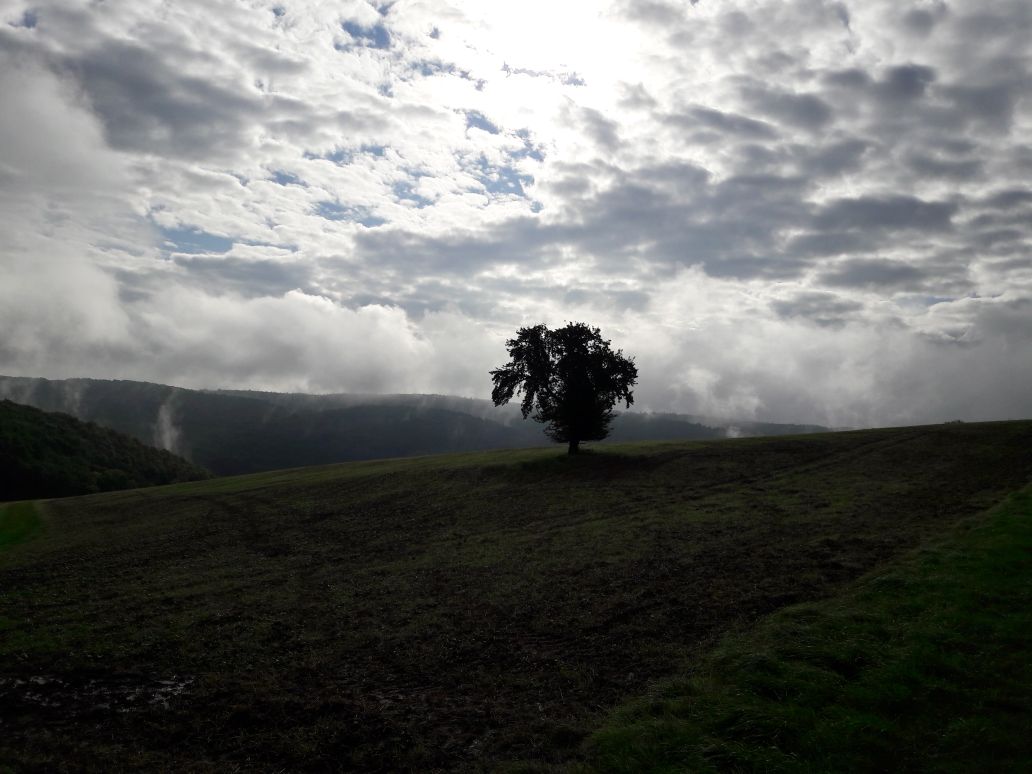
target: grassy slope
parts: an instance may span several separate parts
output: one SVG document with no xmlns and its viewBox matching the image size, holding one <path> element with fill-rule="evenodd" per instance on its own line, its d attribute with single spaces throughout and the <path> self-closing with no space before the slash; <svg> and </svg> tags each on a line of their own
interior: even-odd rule
<svg viewBox="0 0 1032 774">
<path fill-rule="evenodd" d="M 1025 771 L 1032 769 L 1032 596 L 1032 488 L 1027 488 L 993 509 L 883 570 L 875 571 L 843 596 L 780 610 L 753 630 L 727 638 L 685 677 L 654 687 L 651 696 L 624 707 L 591 739 L 590 771 L 622 772 L 725 771 L 803 772 L 848 771 L 923 771 L 956 772 Z"/>
<path fill-rule="evenodd" d="M 44 767 L 69 758 L 101 770 L 115 759 L 126 765 L 200 768 L 332 766 L 383 769 L 486 766 L 516 759 L 560 763 L 580 756 L 582 742 L 614 705 L 704 653 L 719 637 L 787 604 L 827 597 L 864 573 L 991 505 L 1032 478 L 1032 422 L 911 428 L 791 438 L 615 447 L 576 459 L 542 449 L 314 468 L 52 502 L 43 516 L 45 530 L 0 555 L 0 707 L 6 707 L 0 758 Z M 32 695 L 16 681 L 37 677 Z"/>
<path fill-rule="evenodd" d="M 39 529 L 40 525 L 38 506 L 30 501 L 23 501 L 4 504 L 0 504 L 0 549 L 8 548 L 29 539 Z"/>
</svg>

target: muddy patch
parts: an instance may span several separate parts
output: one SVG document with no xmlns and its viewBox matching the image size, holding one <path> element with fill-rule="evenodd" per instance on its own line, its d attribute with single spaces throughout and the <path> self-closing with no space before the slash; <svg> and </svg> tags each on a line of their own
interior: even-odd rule
<svg viewBox="0 0 1032 774">
<path fill-rule="evenodd" d="M 170 703 L 187 692 L 194 679 L 190 676 L 173 675 L 166 678 L 157 678 L 131 674 L 55 675 L 51 674 L 20 677 L 0 677 L 0 704 L 10 712 L 26 711 L 39 712 L 52 712 L 68 718 L 99 713 L 129 713 L 142 710 L 169 709 Z"/>
</svg>

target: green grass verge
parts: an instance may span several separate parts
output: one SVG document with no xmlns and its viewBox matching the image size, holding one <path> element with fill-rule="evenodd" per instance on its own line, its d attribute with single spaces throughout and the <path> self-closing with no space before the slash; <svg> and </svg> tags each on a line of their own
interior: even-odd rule
<svg viewBox="0 0 1032 774">
<path fill-rule="evenodd" d="M 23 542 L 39 530 L 41 525 L 36 504 L 31 501 L 24 501 L 0 505 L 0 550 L 19 543 Z"/>
<path fill-rule="evenodd" d="M 649 698 L 623 707 L 588 742 L 591 770 L 630 772 L 719 771 L 810 772 L 845 771 L 1032 771 L 1032 587 L 1032 487 L 1016 494 L 984 516 L 883 571 L 870 575 L 843 597 L 788 608 L 767 618 L 758 628 L 728 638 L 687 676 L 659 687 Z"/>
</svg>

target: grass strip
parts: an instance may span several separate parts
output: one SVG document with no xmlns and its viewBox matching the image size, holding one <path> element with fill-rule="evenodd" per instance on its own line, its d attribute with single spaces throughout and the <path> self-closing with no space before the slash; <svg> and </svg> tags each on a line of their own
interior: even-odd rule
<svg viewBox="0 0 1032 774">
<path fill-rule="evenodd" d="M 4 549 L 24 541 L 38 531 L 41 525 L 39 515 L 35 503 L 31 501 L 22 501 L 0 505 L 0 549 Z"/>
<path fill-rule="evenodd" d="M 754 629 L 727 638 L 689 674 L 657 688 L 649 697 L 621 707 L 588 741 L 588 769 L 611 772 L 739 771 L 743 772 L 914 771 L 1032 771 L 1032 593 L 1032 488 L 1026 488 L 938 541 L 863 579 L 843 596 L 780 610 Z"/>
</svg>

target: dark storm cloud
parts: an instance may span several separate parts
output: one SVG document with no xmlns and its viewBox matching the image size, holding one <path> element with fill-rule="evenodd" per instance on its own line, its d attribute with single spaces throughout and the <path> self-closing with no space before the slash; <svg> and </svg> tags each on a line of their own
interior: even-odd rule
<svg viewBox="0 0 1032 774">
<path fill-rule="evenodd" d="M 1029 225 L 1029 215 L 1023 211 L 1013 212 L 1005 210 L 994 212 L 982 212 L 965 223 L 967 228 L 974 230 L 986 230 L 1009 226 Z"/>
<path fill-rule="evenodd" d="M 619 147 L 620 143 L 618 128 L 618 124 L 605 116 L 599 111 L 591 108 L 583 108 L 580 115 L 586 132 L 596 143 L 599 147 L 609 152 L 613 152 Z"/>
<path fill-rule="evenodd" d="M 432 237 L 402 229 L 381 228 L 362 231 L 356 235 L 355 244 L 358 255 L 376 267 L 406 273 L 415 278 L 425 278 L 431 276 L 471 276 L 480 271 L 502 264 L 518 264 L 529 269 L 542 259 L 542 255 L 549 247 L 557 242 L 555 229 L 541 226 L 536 218 L 525 217 L 506 221 L 487 235 L 459 233 L 438 237 Z"/>
<path fill-rule="evenodd" d="M 225 87 L 206 79 L 186 75 L 169 60 L 142 46 L 123 41 L 109 41 L 102 47 L 89 51 L 80 57 L 64 61 L 66 68 L 76 75 L 103 123 L 111 145 L 120 149 L 199 159 L 212 154 L 233 153 L 248 143 L 245 139 L 261 110 L 261 102 L 255 95 Z"/>
<path fill-rule="evenodd" d="M 651 166 L 628 176 L 581 205 L 582 224 L 562 232 L 566 242 L 595 257 L 606 270 L 619 269 L 622 261 L 632 256 L 669 269 L 700 264 L 710 275 L 732 277 L 782 277 L 796 274 L 802 262 L 777 251 L 778 233 L 784 224 L 807 213 L 801 195 L 809 184 L 800 178 L 771 175 L 741 175 L 711 183 L 707 174 L 690 165 L 672 164 Z"/>
<path fill-rule="evenodd" d="M 624 14 L 628 19 L 650 25 L 665 27 L 681 23 L 685 16 L 685 2 L 669 2 L 665 0 L 627 0 L 622 5 Z M 699 0 L 688 0 L 690 5 L 695 5 Z"/>
<path fill-rule="evenodd" d="M 968 74 L 965 81 L 943 79 L 935 68 L 918 63 L 890 66 L 872 74 L 856 68 L 826 72 L 821 77 L 829 100 L 850 110 L 867 105 L 882 132 L 890 132 L 893 128 L 908 127 L 917 134 L 915 139 L 938 137 L 940 142 L 971 142 L 955 133 L 967 129 L 1006 132 L 1012 124 L 1018 101 L 1030 91 L 1027 81 L 1022 75 L 1028 64 L 1020 57 L 1001 54 L 992 57 Z"/>
<path fill-rule="evenodd" d="M 747 142 L 738 146 L 735 150 L 735 162 L 734 167 L 748 169 L 755 173 L 778 173 L 786 168 L 788 154 L 781 146 L 770 146 L 754 142 Z"/>
<path fill-rule="evenodd" d="M 781 228 L 810 214 L 802 195 L 810 184 L 802 178 L 771 175 L 740 175 L 712 183 L 709 172 L 689 163 L 676 162 L 645 167 L 623 177 L 604 190 L 579 199 L 577 220 L 546 225 L 533 218 L 513 219 L 485 236 L 455 234 L 444 237 L 427 237 L 408 232 L 379 229 L 358 235 L 357 244 L 363 258 L 378 266 L 406 267 L 420 276 L 434 272 L 458 274 L 488 269 L 499 264 L 515 264 L 531 268 L 546 261 L 562 246 L 574 248 L 579 255 L 591 256 L 599 269 L 621 275 L 636 272 L 629 260 L 642 261 L 664 271 L 699 265 L 711 276 L 787 278 L 797 276 L 807 267 L 805 257 L 786 254 L 777 247 Z"/>
<path fill-rule="evenodd" d="M 944 136 L 940 135 L 927 138 L 927 149 L 943 155 L 956 156 L 969 156 L 980 149 L 979 145 L 976 141 L 966 139 L 961 136 Z"/>
<path fill-rule="evenodd" d="M 855 314 L 863 309 L 863 304 L 857 301 L 846 299 L 833 293 L 818 291 L 801 291 L 787 298 L 771 301 L 771 309 L 782 319 L 802 318 L 822 327 L 840 327 L 849 320 L 855 318 Z"/>
<path fill-rule="evenodd" d="M 995 229 L 976 233 L 971 238 L 971 243 L 975 246 L 980 247 L 995 253 L 1001 250 L 1007 251 L 1011 250 L 1024 251 L 1026 247 L 1026 242 L 1029 236 L 1029 232 L 1016 229 Z"/>
<path fill-rule="evenodd" d="M 931 85 L 936 82 L 937 74 L 933 68 L 923 65 L 911 63 L 887 67 L 879 73 L 873 75 L 865 70 L 857 68 L 849 68 L 841 70 L 832 70 L 822 73 L 821 79 L 825 86 L 832 90 L 831 96 L 838 96 L 834 92 L 844 92 L 848 99 L 864 98 L 881 104 L 884 109 L 899 109 L 926 96 Z"/>
<path fill-rule="evenodd" d="M 565 291 L 561 300 L 564 305 L 592 306 L 598 308 L 611 308 L 622 312 L 628 310 L 641 311 L 646 308 L 650 299 L 650 295 L 642 291 L 622 290 L 612 290 L 584 289 L 576 288 Z"/>
<path fill-rule="evenodd" d="M 350 106 L 346 109 L 318 109 L 292 100 L 285 100 L 276 95 L 266 101 L 265 125 L 274 131 L 283 133 L 314 149 L 306 152 L 304 159 L 322 158 L 335 162 L 353 156 L 352 150 L 347 150 L 342 147 L 345 143 L 352 149 L 360 151 L 364 148 L 377 146 L 376 140 L 392 123 L 382 112 L 383 106 L 373 103 Z"/>
<path fill-rule="evenodd" d="M 245 42 L 237 42 L 234 47 L 240 59 L 256 72 L 263 76 L 298 75 L 306 72 L 310 69 L 310 65 L 307 61 L 284 57 L 275 51 Z"/>
<path fill-rule="evenodd" d="M 910 169 L 917 174 L 929 178 L 938 178 L 954 180 L 970 180 L 982 175 L 985 163 L 978 159 L 954 160 L 937 158 L 917 152 L 909 156 L 905 162 Z"/>
<path fill-rule="evenodd" d="M 69 6 L 49 5 L 41 15 L 40 29 L 47 34 L 16 40 L 0 31 L 0 49 L 15 49 L 55 70 L 61 77 L 73 81 L 103 125 L 109 146 L 119 150 L 199 161 L 218 156 L 230 158 L 247 150 L 259 126 L 272 124 L 284 128 L 310 128 L 320 120 L 306 102 L 283 94 L 262 95 L 258 89 L 266 78 L 304 73 L 310 64 L 238 38 L 229 42 L 225 52 L 206 49 L 183 32 L 164 31 L 148 43 L 110 35 L 100 23 L 104 15 Z M 65 42 L 61 49 L 46 45 L 51 39 Z M 225 65 L 231 62 L 237 71 L 228 77 Z"/>
<path fill-rule="evenodd" d="M 878 97 L 895 107 L 924 97 L 930 84 L 934 83 L 936 79 L 936 71 L 930 67 L 913 64 L 908 64 L 888 68 L 885 72 L 881 81 L 875 84 L 874 91 Z"/>
<path fill-rule="evenodd" d="M 744 116 L 707 107 L 695 105 L 687 107 L 683 112 L 664 116 L 663 120 L 669 125 L 697 133 L 700 129 L 709 130 L 717 134 L 710 135 L 715 142 L 724 139 L 729 135 L 750 139 L 775 139 L 779 133 L 769 123 Z"/>
<path fill-rule="evenodd" d="M 926 259 L 930 250 L 919 241 L 926 236 L 950 234 L 961 254 L 965 248 L 1002 250 L 1021 242 L 1020 229 L 1004 224 L 963 224 L 964 199 L 934 200 L 908 192 L 857 195 L 823 201 L 817 191 L 818 180 L 868 174 L 871 165 L 892 156 L 899 170 L 920 179 L 968 183 L 986 172 L 979 138 L 967 139 L 954 130 L 978 121 L 1004 122 L 1016 105 L 1010 80 L 976 102 L 964 86 L 925 63 L 910 62 L 867 70 L 857 68 L 813 73 L 803 88 L 787 79 L 733 81 L 739 101 L 659 107 L 653 98 L 635 100 L 634 110 L 652 109 L 654 118 L 683 135 L 686 146 L 737 143 L 733 165 L 717 178 L 701 167 L 669 162 L 621 171 L 608 163 L 569 165 L 568 175 L 554 174 L 541 184 L 570 205 L 560 218 L 554 210 L 546 221 L 524 216 L 497 225 L 490 233 L 460 230 L 432 236 L 401 227 L 358 232 L 355 255 L 372 270 L 359 272 L 364 283 L 381 288 L 368 298 L 394 299 L 410 310 L 439 308 L 448 294 L 465 308 L 465 296 L 453 282 L 437 287 L 434 278 L 460 278 L 509 264 L 531 271 L 547 268 L 565 249 L 594 262 L 598 270 L 630 278 L 654 277 L 686 266 L 700 266 L 710 277 L 791 280 L 809 274 L 820 284 L 845 288 L 907 288 L 935 282 L 935 271 L 906 262 L 869 257 L 887 247 L 905 251 L 911 242 Z M 620 146 L 620 123 L 600 111 L 583 107 L 571 116 L 601 150 L 611 152 Z M 836 311 L 862 313 L 864 305 L 816 308 L 827 296 L 780 300 L 771 308 L 783 319 L 807 318 L 805 301 L 813 307 L 811 317 L 833 326 Z M 682 17 L 684 8 L 660 3 L 634 6 L 633 16 L 649 24 L 667 24 Z M 857 125 L 846 125 L 838 110 L 843 104 L 865 110 Z M 1022 199 L 1010 190 L 986 206 L 994 209 Z M 815 142 L 790 144 L 793 128 L 810 131 Z M 563 291 L 569 303 L 593 297 L 586 289 Z M 403 290 L 390 284 L 404 276 L 416 283 Z M 736 23 L 747 38 L 751 20 L 738 18 Z M 916 30 L 925 22 L 914 16 L 905 22 Z M 858 256 L 850 261 L 829 264 L 834 256 Z M 977 119 L 967 114 L 980 111 L 987 115 Z"/>
<path fill-rule="evenodd" d="M 474 295 L 483 303 L 484 294 L 496 295 L 508 299 L 517 304 L 523 299 L 530 297 L 541 300 L 561 304 L 564 308 L 577 307 L 607 308 L 622 311 L 642 311 L 647 307 L 651 297 L 647 292 L 628 288 L 625 283 L 599 283 L 592 278 L 586 278 L 585 282 L 574 281 L 566 284 L 555 284 L 517 277 L 485 277 L 478 282 L 478 292 Z"/>
<path fill-rule="evenodd" d="M 981 305 L 986 310 L 983 314 L 983 330 L 988 334 L 993 334 L 1010 338 L 1016 334 L 1023 337 L 1027 340 L 1032 340 L 1032 297 L 1023 297 L 1004 300 L 996 299 Z"/>
<path fill-rule="evenodd" d="M 1027 145 L 1023 146 L 1017 146 L 1006 149 L 1002 154 L 1005 158 L 1007 162 L 1012 168 L 1026 172 L 1032 172 L 1032 145 Z"/>
<path fill-rule="evenodd" d="M 857 68 L 848 68 L 841 70 L 832 70 L 824 73 L 822 76 L 823 82 L 829 86 L 843 89 L 856 90 L 868 87 L 872 82 L 870 75 L 864 70 Z"/>
<path fill-rule="evenodd" d="M 781 123 L 811 131 L 819 131 L 833 120 L 833 111 L 829 104 L 816 94 L 810 93 L 796 93 L 773 89 L 760 84 L 746 84 L 742 89 L 742 95 L 748 105 L 754 110 Z"/>
<path fill-rule="evenodd" d="M 968 223 L 958 231 L 955 221 L 963 205 L 958 201 L 927 200 L 907 195 L 862 196 L 834 199 L 816 206 L 808 200 L 814 190 L 812 180 L 800 176 L 769 174 L 736 175 L 716 180 L 706 169 L 682 162 L 652 165 L 618 174 L 614 182 L 597 190 L 587 182 L 597 173 L 614 174 L 603 165 L 570 167 L 569 185 L 552 184 L 577 201 L 576 220 L 556 220 L 546 225 L 532 218 L 516 219 L 484 237 L 456 233 L 446 237 L 427 237 L 401 231 L 380 230 L 359 236 L 361 254 L 372 264 L 401 267 L 406 261 L 413 272 L 462 274 L 505 264 L 544 267 L 562 246 L 593 258 L 598 269 L 628 278 L 641 271 L 665 271 L 697 265 L 712 277 L 747 279 L 794 279 L 816 267 L 818 284 L 846 288 L 909 288 L 951 277 L 950 283 L 963 282 L 954 264 L 967 258 L 943 256 L 940 268 L 918 267 L 909 262 L 863 257 L 829 266 L 821 263 L 836 255 L 867 255 L 888 244 L 896 248 L 922 236 L 947 234 L 973 248 L 1021 241 L 1017 229 L 982 225 L 980 234 Z M 783 155 L 797 165 L 829 174 L 858 166 L 870 147 L 866 140 L 846 139 L 804 150 L 791 150 Z M 1025 198 L 1020 190 L 1008 189 L 986 200 L 994 206 L 1018 206 Z M 784 238 L 785 231 L 797 231 L 800 224 L 810 224 L 809 232 Z M 789 306 L 776 307 L 780 316 L 789 316 Z"/>
<path fill-rule="evenodd" d="M 939 0 L 930 7 L 909 9 L 902 17 L 903 25 L 910 33 L 922 36 L 926 36 L 932 32 L 937 24 L 945 17 L 949 8 L 943 0 Z"/>
<path fill-rule="evenodd" d="M 920 287 L 922 282 L 932 276 L 928 270 L 904 262 L 879 259 L 850 259 L 821 274 L 819 280 L 824 285 L 846 288 L 869 288 L 873 287 L 904 288 Z"/>
<path fill-rule="evenodd" d="M 975 123 L 997 131 L 1006 131 L 1011 126 L 1017 101 L 1027 89 L 1027 84 L 1013 81 L 1009 77 L 1001 80 L 994 79 L 978 85 L 953 85 L 942 88 L 944 96 L 951 101 L 953 110 L 959 120 L 968 123 Z M 1012 70 L 1005 62 L 1000 64 L 1001 70 L 1007 72 Z"/>
<path fill-rule="evenodd" d="M 417 319 L 429 313 L 437 313 L 449 310 L 477 318 L 487 317 L 498 304 L 497 296 L 489 300 L 481 293 L 462 285 L 433 278 L 415 281 L 409 286 L 378 286 L 364 277 L 361 283 L 350 283 L 342 286 L 341 292 L 346 304 L 356 308 L 372 304 L 400 308 L 411 318 Z"/>
<path fill-rule="evenodd" d="M 1032 29 L 1032 7 L 1024 0 L 998 0 L 992 3 L 981 3 L 976 6 L 976 10 L 966 13 L 954 14 L 953 23 L 957 25 L 959 35 L 971 44 L 988 43 L 1012 36 L 1019 37 Z"/>
<path fill-rule="evenodd" d="M 1026 188 L 1016 188 L 999 191 L 990 195 L 984 200 L 984 204 L 989 208 L 996 209 L 1008 210 L 1025 205 L 1032 204 L 1032 189 Z"/>
<path fill-rule="evenodd" d="M 280 296 L 289 291 L 297 289 L 307 290 L 312 287 L 312 267 L 305 263 L 270 260 L 252 260 L 230 256 L 211 257 L 177 255 L 174 260 L 185 272 L 187 282 L 197 284 L 211 291 L 222 293 L 230 292 L 246 298 L 265 296 Z"/>
<path fill-rule="evenodd" d="M 952 219 L 958 208 L 957 204 L 950 202 L 928 202 L 914 196 L 895 195 L 891 196 L 868 196 L 837 199 L 824 206 L 816 215 L 813 222 L 818 229 L 831 231 L 856 229 L 863 230 L 914 231 L 931 232 L 944 231 L 952 228 Z"/>
<path fill-rule="evenodd" d="M 641 110 L 652 109 L 656 107 L 657 101 L 650 93 L 642 83 L 636 84 L 622 84 L 623 95 L 620 101 L 621 107 L 634 110 Z"/>
<path fill-rule="evenodd" d="M 865 156 L 872 147 L 870 142 L 856 138 L 850 138 L 830 142 L 822 146 L 809 146 L 799 150 L 799 164 L 803 171 L 812 177 L 824 177 L 837 175 L 861 168 Z"/>
<path fill-rule="evenodd" d="M 13 29 L 5 29 L 4 25 L 0 22 L 0 54 L 13 60 L 20 59 L 31 55 L 35 52 L 35 48 L 30 41 L 25 39 L 25 37 L 20 35 Z"/>
<path fill-rule="evenodd" d="M 804 234 L 793 237 L 789 242 L 787 248 L 788 252 L 799 256 L 816 257 L 823 257 L 854 253 L 860 253 L 869 252 L 875 248 L 879 242 L 872 234 L 855 231 L 827 231 Z"/>
<path fill-rule="evenodd" d="M 643 167 L 634 176 L 654 185 L 659 185 L 666 189 L 685 194 L 692 194 L 704 191 L 707 183 L 711 180 L 712 176 L 709 171 L 693 163 L 680 161 L 670 161 L 665 163 Z"/>
<path fill-rule="evenodd" d="M 786 280 L 798 278 L 804 271 L 808 265 L 806 261 L 798 257 L 772 251 L 770 255 L 757 254 L 727 255 L 717 259 L 705 260 L 701 263 L 708 276 L 732 280 L 753 279 L 776 280 Z"/>
</svg>

